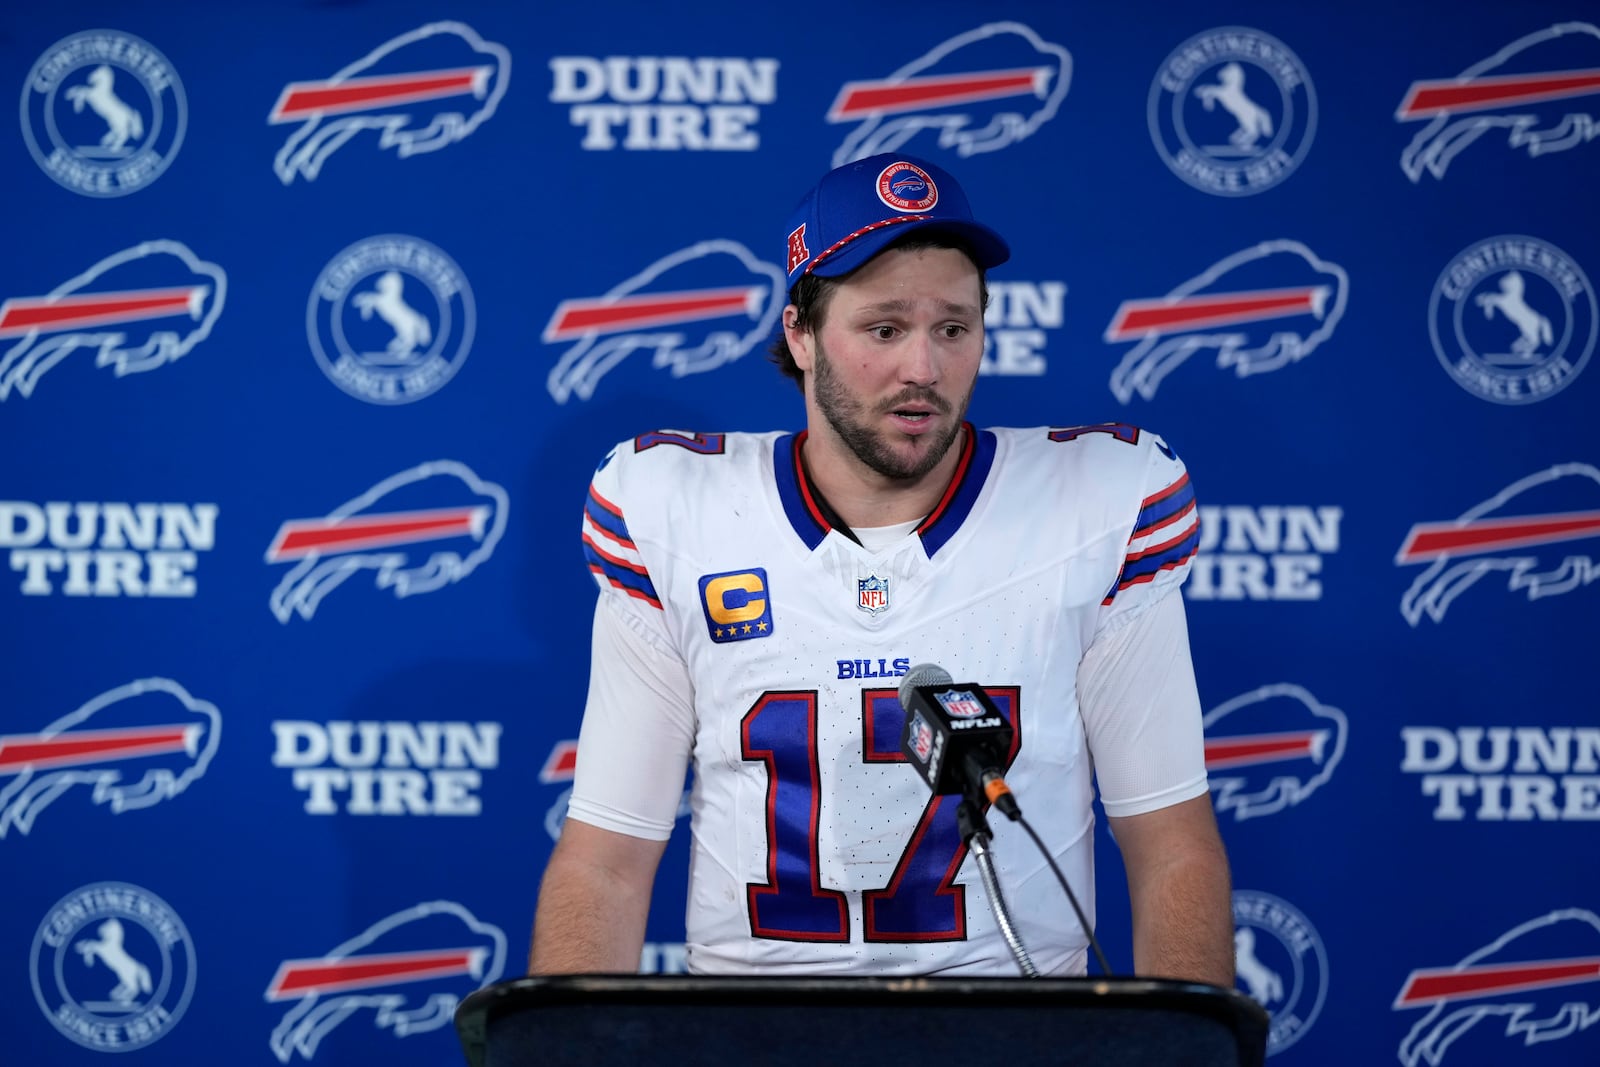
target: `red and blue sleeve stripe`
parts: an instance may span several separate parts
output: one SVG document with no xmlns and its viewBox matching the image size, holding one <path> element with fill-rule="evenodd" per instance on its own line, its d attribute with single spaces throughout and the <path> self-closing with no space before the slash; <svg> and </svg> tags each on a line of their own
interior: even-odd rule
<svg viewBox="0 0 1600 1067">
<path fill-rule="evenodd" d="M 591 486 L 585 505 L 583 544 L 585 558 L 592 573 L 629 595 L 661 608 L 661 602 L 618 507 L 603 497 Z"/>
<path fill-rule="evenodd" d="M 1161 573 L 1181 568 L 1198 552 L 1200 529 L 1192 486 L 1186 472 L 1177 481 L 1143 501 L 1129 544 L 1130 548 L 1116 582 L 1102 602 L 1109 606 L 1117 593 L 1132 586 L 1152 581 Z"/>
</svg>

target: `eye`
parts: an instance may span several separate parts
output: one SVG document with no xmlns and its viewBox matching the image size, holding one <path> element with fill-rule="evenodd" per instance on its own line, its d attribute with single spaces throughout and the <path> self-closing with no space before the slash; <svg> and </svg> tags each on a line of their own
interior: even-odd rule
<svg viewBox="0 0 1600 1067">
<path fill-rule="evenodd" d="M 958 323 L 949 323 L 940 328 L 943 334 L 947 339 L 955 339 L 960 337 L 967 332 L 967 328 L 963 325 Z"/>
<path fill-rule="evenodd" d="M 892 340 L 898 332 L 896 327 L 889 325 L 878 325 L 870 328 L 871 334 L 877 339 L 885 341 Z"/>
</svg>

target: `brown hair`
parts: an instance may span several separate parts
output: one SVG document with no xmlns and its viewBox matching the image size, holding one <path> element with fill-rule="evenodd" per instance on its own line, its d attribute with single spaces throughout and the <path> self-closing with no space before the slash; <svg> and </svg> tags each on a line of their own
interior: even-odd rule
<svg viewBox="0 0 1600 1067">
<path fill-rule="evenodd" d="M 796 308 L 795 329 L 815 333 L 823 324 L 827 305 L 834 289 L 848 274 L 833 278 L 827 278 L 808 273 L 801 276 L 790 289 L 788 302 Z M 964 241 L 952 234 L 919 229 L 885 248 L 912 251 L 931 248 L 959 250 L 977 265 L 972 251 Z M 804 391 L 804 374 L 795 361 L 787 343 L 786 334 L 780 322 L 779 332 L 768 348 L 768 359 Z M 982 309 L 987 309 L 988 293 L 985 271 L 978 268 Z"/>
</svg>

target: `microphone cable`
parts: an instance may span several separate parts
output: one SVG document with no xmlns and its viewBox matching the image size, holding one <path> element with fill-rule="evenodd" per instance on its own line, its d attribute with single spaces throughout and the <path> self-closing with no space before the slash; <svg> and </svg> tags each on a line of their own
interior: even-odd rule
<svg viewBox="0 0 1600 1067">
<path fill-rule="evenodd" d="M 1103 973 L 1110 977 L 1113 973 L 1091 927 L 1071 887 L 1056 863 L 1054 858 L 1027 820 L 1019 812 L 1013 819 L 1020 823 L 1040 851 L 1066 895 L 1087 938 L 1088 942 Z"/>
</svg>

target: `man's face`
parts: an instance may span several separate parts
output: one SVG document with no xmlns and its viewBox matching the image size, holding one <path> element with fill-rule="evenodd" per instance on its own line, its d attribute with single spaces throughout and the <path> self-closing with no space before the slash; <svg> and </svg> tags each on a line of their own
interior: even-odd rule
<svg viewBox="0 0 1600 1067">
<path fill-rule="evenodd" d="M 974 387 L 983 348 L 981 292 L 978 270 L 964 253 L 955 249 L 887 250 L 832 288 L 822 325 L 813 333 L 790 332 L 790 347 L 806 378 L 813 442 L 843 451 L 874 474 L 893 481 L 916 481 L 935 468 L 956 439 Z"/>
</svg>

